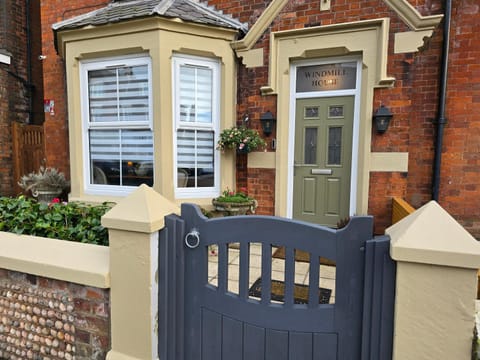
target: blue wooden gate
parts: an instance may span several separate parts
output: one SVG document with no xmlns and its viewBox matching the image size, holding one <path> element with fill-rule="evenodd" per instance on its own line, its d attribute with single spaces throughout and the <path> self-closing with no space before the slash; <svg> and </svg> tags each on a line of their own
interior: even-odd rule
<svg viewBox="0 0 480 360">
<path fill-rule="evenodd" d="M 370 274 L 379 258 L 375 256 L 366 267 L 366 249 L 382 249 L 384 258 L 386 246 L 372 246 L 373 221 L 371 217 L 354 217 L 345 228 L 337 230 L 277 217 L 253 216 L 240 216 L 211 219 L 206 219 L 195 205 L 183 204 L 181 217 L 172 215 L 166 218 L 166 228 L 161 232 L 159 255 L 159 308 L 158 321 L 160 358 L 170 360 L 214 360 L 218 359 L 239 360 L 270 360 L 317 359 L 326 360 L 387 359 L 392 350 L 389 343 L 377 352 L 376 341 L 390 342 L 392 322 L 377 324 L 372 328 L 371 318 L 380 311 L 393 314 L 393 285 L 387 287 L 388 297 L 382 294 L 383 285 L 375 285 L 375 277 Z M 305 291 L 304 301 L 297 301 L 295 278 L 296 254 L 309 254 L 308 287 Z M 320 279 L 324 260 L 335 263 L 335 276 L 334 303 L 323 303 Z M 284 250 L 284 273 L 281 300 L 273 295 L 272 256 L 280 247 Z M 254 246 L 261 247 L 260 294 L 252 295 L 251 253 Z M 233 292 L 229 287 L 230 255 L 232 246 L 239 252 L 237 287 Z M 209 267 L 209 251 L 218 251 L 215 268 Z M 392 271 L 381 277 L 382 284 L 393 284 Z M 371 308 L 375 298 L 383 305 L 382 309 Z M 383 334 L 372 333 L 379 325 Z M 213 270 L 217 282 L 209 281 Z M 379 338 L 372 341 L 372 334 Z M 364 296 L 368 302 L 364 307 Z M 387 266 L 392 269 L 392 262 Z"/>
</svg>

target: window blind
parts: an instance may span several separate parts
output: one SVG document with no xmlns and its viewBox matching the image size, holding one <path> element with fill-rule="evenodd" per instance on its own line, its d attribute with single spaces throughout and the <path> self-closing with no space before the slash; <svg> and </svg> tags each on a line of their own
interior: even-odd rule
<svg viewBox="0 0 480 360">
<path fill-rule="evenodd" d="M 180 65 L 180 80 L 178 85 L 179 89 L 180 118 L 180 122 L 189 122 L 212 123 L 212 95 L 213 91 L 212 84 L 213 78 L 212 69 L 200 67 L 194 67 L 190 65 Z"/>
<path fill-rule="evenodd" d="M 90 154 L 91 160 L 100 160 L 104 161 L 108 160 L 123 161 L 146 162 L 153 162 L 153 139 L 151 130 L 133 129 L 114 129 L 110 130 L 89 130 L 90 144 Z"/>
<path fill-rule="evenodd" d="M 149 122 L 149 99 L 148 76 L 148 70 L 146 65 L 132 66 L 109 69 L 93 70 L 88 72 L 88 82 L 90 118 L 90 122 L 111 122 L 122 121 L 145 122 Z"/>
<path fill-rule="evenodd" d="M 178 130 L 177 135 L 177 164 L 178 168 L 201 168 L 212 169 L 214 166 L 214 135 L 213 131 L 187 130 Z"/>
</svg>

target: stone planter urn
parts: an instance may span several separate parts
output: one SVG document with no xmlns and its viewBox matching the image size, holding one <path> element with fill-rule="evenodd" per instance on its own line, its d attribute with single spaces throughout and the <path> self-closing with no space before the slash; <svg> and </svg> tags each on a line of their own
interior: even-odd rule
<svg viewBox="0 0 480 360">
<path fill-rule="evenodd" d="M 212 199 L 212 203 L 215 208 L 215 210 L 221 212 L 226 213 L 224 214 L 228 216 L 239 215 L 245 215 L 249 211 L 254 213 L 257 206 L 257 201 L 252 199 L 244 202 L 235 202 L 219 201 L 216 199 Z"/>
<path fill-rule="evenodd" d="M 36 198 L 37 198 L 38 202 L 43 203 L 50 203 L 52 202 L 54 198 L 58 198 L 61 194 L 63 189 L 59 188 L 44 188 L 38 189 L 34 188 L 36 189 L 32 189 L 32 196 Z"/>
</svg>

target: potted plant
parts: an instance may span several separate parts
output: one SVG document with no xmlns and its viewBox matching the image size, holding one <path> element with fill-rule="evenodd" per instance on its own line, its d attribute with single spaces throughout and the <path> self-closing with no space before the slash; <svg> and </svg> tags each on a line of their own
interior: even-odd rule
<svg viewBox="0 0 480 360">
<path fill-rule="evenodd" d="M 39 202 L 50 202 L 55 198 L 59 197 L 62 192 L 69 186 L 69 181 L 67 181 L 63 173 L 54 168 L 46 167 L 41 166 L 38 172 L 32 172 L 27 175 L 22 176 L 18 183 L 20 187 L 27 191 L 31 191 L 32 196 L 38 199 Z"/>
<path fill-rule="evenodd" d="M 265 140 L 259 135 L 258 131 L 254 129 L 250 129 L 243 126 L 237 127 L 236 126 L 223 130 L 220 134 L 219 139 L 217 143 L 217 150 L 225 151 L 225 149 L 234 149 L 240 153 L 247 153 L 254 150 L 258 148 L 265 148 L 266 144 Z"/>
<path fill-rule="evenodd" d="M 255 214 L 255 210 L 258 204 L 256 200 L 246 195 L 246 193 L 242 191 L 236 192 L 231 190 L 227 188 L 227 189 L 223 191 L 222 195 L 216 198 L 212 199 L 212 203 L 217 211 L 226 213 L 228 215 L 245 215 L 249 211 Z"/>
</svg>

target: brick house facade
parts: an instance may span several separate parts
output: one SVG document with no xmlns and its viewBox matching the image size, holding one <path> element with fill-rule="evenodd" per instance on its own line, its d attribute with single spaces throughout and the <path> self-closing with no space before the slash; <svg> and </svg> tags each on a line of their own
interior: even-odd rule
<svg viewBox="0 0 480 360">
<path fill-rule="evenodd" d="M 12 142 L 12 123 L 16 122 L 24 124 L 41 124 L 43 120 L 42 70 L 41 63 L 38 59 L 40 52 L 40 21 L 39 6 L 38 2 L 7 0 L 0 3 L 0 195 L 14 195 L 13 157 Z"/>
<path fill-rule="evenodd" d="M 281 85 L 284 79 L 278 70 L 282 59 L 275 59 L 276 52 L 289 41 L 293 42 L 311 35 L 334 40 L 339 27 L 352 28 L 345 35 L 347 46 L 305 51 L 301 56 L 291 55 L 291 64 L 303 59 L 341 58 L 342 54 L 356 56 L 365 61 L 367 50 L 348 51 L 355 40 L 348 41 L 364 31 L 366 24 L 373 24 L 385 39 L 385 69 L 377 71 L 383 78 L 361 88 L 358 96 L 372 101 L 359 105 L 360 129 L 356 141 L 365 148 L 358 160 L 358 185 L 355 204 L 350 206 L 350 215 L 367 213 L 375 216 L 375 233 L 381 233 L 391 223 L 391 197 L 402 197 L 417 208 L 432 198 L 432 179 L 438 116 L 443 37 L 443 23 L 441 15 L 445 13 L 445 0 L 380 0 L 358 1 L 334 0 L 322 2 L 309 0 L 287 1 L 238 1 L 210 0 L 207 4 L 249 26 L 248 34 L 232 43 L 238 58 L 236 85 L 236 122 L 240 125 L 247 114 L 250 120 L 248 125 L 261 131 L 260 115 L 270 110 L 277 118 L 277 128 L 268 139 L 268 154 L 254 153 L 236 158 L 235 187 L 248 189 L 248 193 L 259 200 L 258 214 L 292 215 L 291 198 L 292 187 L 286 179 L 292 176 L 287 168 L 286 140 L 290 131 L 285 124 L 290 116 L 284 113 L 285 103 L 293 99 Z M 480 5 L 474 0 L 455 0 L 452 4 L 446 101 L 446 123 L 443 141 L 438 202 L 476 237 L 480 237 L 480 137 L 480 66 L 478 62 L 480 47 L 474 39 L 480 27 Z M 92 0 L 70 3 L 43 0 L 41 8 L 42 26 L 42 53 L 48 55 L 43 64 L 45 98 L 55 99 L 55 116 L 46 115 L 47 160 L 67 173 L 70 164 L 64 155 L 68 150 L 68 144 L 67 103 L 64 54 L 56 52 L 54 34 L 51 30 L 53 24 L 108 5 L 109 1 Z M 394 116 L 385 134 L 377 134 L 370 118 L 381 105 L 386 105 Z M 370 67 L 362 76 L 370 76 L 374 70 Z M 272 139 L 276 139 L 276 150 L 271 147 Z M 257 36 L 248 37 L 257 30 Z"/>
</svg>

